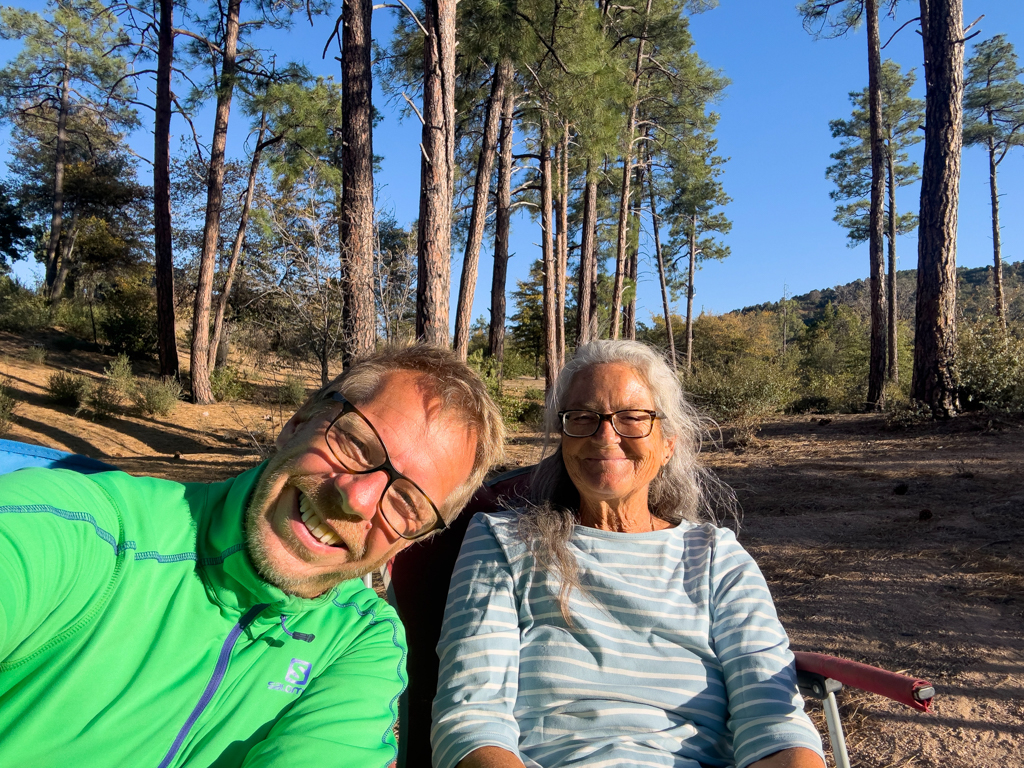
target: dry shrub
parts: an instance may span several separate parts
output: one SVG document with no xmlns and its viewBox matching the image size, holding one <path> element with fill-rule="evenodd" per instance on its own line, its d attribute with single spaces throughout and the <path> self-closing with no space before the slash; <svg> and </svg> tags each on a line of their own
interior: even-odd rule
<svg viewBox="0 0 1024 768">
<path fill-rule="evenodd" d="M 172 413 L 182 396 L 182 388 L 180 383 L 173 378 L 163 379 L 142 378 L 137 380 L 133 401 L 136 407 L 144 414 L 166 417 Z"/>
<path fill-rule="evenodd" d="M 0 379 L 0 435 L 5 434 L 10 428 L 13 423 L 14 418 L 14 414 L 19 404 L 9 378 L 4 377 Z"/>
<path fill-rule="evenodd" d="M 50 375 L 47 384 L 47 390 L 51 399 L 58 404 L 80 407 L 88 400 L 93 388 L 92 382 L 85 376 L 66 370 L 60 370 Z"/>
</svg>

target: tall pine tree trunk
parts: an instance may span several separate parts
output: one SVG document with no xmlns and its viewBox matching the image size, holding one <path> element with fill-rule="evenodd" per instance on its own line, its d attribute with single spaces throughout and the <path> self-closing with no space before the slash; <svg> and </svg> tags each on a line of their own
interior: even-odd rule
<svg viewBox="0 0 1024 768">
<path fill-rule="evenodd" d="M 513 118 L 515 103 L 513 89 L 510 84 L 506 90 L 501 109 L 501 127 L 499 139 L 500 148 L 496 197 L 495 241 L 491 293 L 491 312 L 488 349 L 490 356 L 496 360 L 500 371 L 504 360 L 504 345 L 506 305 L 505 301 L 511 209 L 511 180 L 513 169 Z"/>
<path fill-rule="evenodd" d="M 567 122 L 563 128 L 563 134 L 559 149 L 559 191 L 557 207 L 557 227 L 558 237 L 557 241 L 556 284 L 556 339 L 558 370 L 564 366 L 566 349 L 565 328 L 565 312 L 568 258 L 568 179 L 569 157 L 569 127 Z"/>
<path fill-rule="evenodd" d="M 463 261 L 455 325 L 454 348 L 460 359 L 466 360 L 468 353 L 472 308 L 478 272 L 479 256 L 485 229 L 491 179 L 500 127 L 506 86 L 512 75 L 512 60 L 506 57 L 494 68 L 491 94 L 487 104 L 484 129 L 477 167 L 469 229 Z"/>
<path fill-rule="evenodd" d="M 61 235 L 63 218 L 64 192 L 63 188 L 67 139 L 67 119 L 69 108 L 69 70 L 66 65 L 63 71 L 58 112 L 56 138 L 53 195 L 50 232 L 45 259 L 46 271 L 45 275 L 48 298 L 52 303 L 59 298 L 53 291 L 57 275 L 59 255 L 58 247 Z"/>
<path fill-rule="evenodd" d="M 577 285 L 577 318 L 576 347 L 598 338 L 597 297 L 597 267 L 595 247 L 596 233 L 596 214 L 597 182 L 592 159 L 588 157 L 586 170 L 581 231 L 580 258 Z"/>
<path fill-rule="evenodd" d="M 888 319 L 887 325 L 888 337 L 888 363 L 886 371 L 886 380 L 896 384 L 899 380 L 898 359 L 898 338 L 897 311 L 896 254 L 897 216 L 895 195 L 896 187 L 892 155 L 887 150 L 888 208 Z"/>
<path fill-rule="evenodd" d="M 69 227 L 62 227 L 62 234 L 59 261 L 59 266 L 57 270 L 51 292 L 51 301 L 57 302 L 62 296 L 66 280 L 71 268 L 75 242 L 77 238 L 78 230 L 79 210 L 75 208 Z"/>
<path fill-rule="evenodd" d="M 548 123 L 546 118 L 542 121 L 540 145 L 541 205 L 543 281 L 543 328 L 545 367 L 545 389 L 551 389 L 557 377 L 558 370 L 556 332 L 555 328 L 556 318 L 555 302 L 557 301 L 555 278 L 556 269 L 553 239 L 552 216 L 552 168 L 550 148 L 548 144 Z"/>
<path fill-rule="evenodd" d="M 951 417 L 957 408 L 954 372 L 956 345 L 956 253 L 957 213 L 962 143 L 962 110 L 964 50 L 962 0 L 920 0 L 926 91 L 925 145 L 922 169 L 914 360 L 911 394 L 916 399 L 928 404 L 936 416 Z"/>
<path fill-rule="evenodd" d="M 220 218 L 222 209 L 225 167 L 225 152 L 229 117 L 235 79 L 237 49 L 241 0 L 229 0 L 228 5 L 220 82 L 217 87 L 216 110 L 207 184 L 207 202 L 204 235 L 196 292 L 193 322 L 193 335 L 190 358 L 193 402 L 203 404 L 214 403 L 209 374 L 209 350 L 210 316 L 214 270 L 219 240 Z"/>
<path fill-rule="evenodd" d="M 1001 248 L 1001 242 L 999 218 L 999 210 L 996 150 L 993 141 L 990 137 L 988 144 L 989 152 L 989 175 L 992 216 L 993 250 L 994 261 L 993 282 L 995 306 L 997 316 L 1005 334 L 1006 326 L 1005 306 L 1002 279 Z M 990 112 L 988 118 L 990 127 L 993 122 L 991 113 Z"/>
<path fill-rule="evenodd" d="M 232 248 L 224 284 L 218 299 L 209 352 L 209 366 L 211 370 L 217 367 L 218 353 L 220 348 L 226 311 L 238 262 L 243 245 L 255 189 L 255 185 L 264 144 L 264 138 L 267 127 L 265 111 L 261 118 L 261 124 L 251 162 L 247 186 L 237 232 Z"/>
<path fill-rule="evenodd" d="M 344 0 L 344 20 L 342 36 L 342 213 L 343 339 L 342 352 L 344 365 L 374 351 L 376 339 L 376 311 L 373 288 L 374 194 L 372 127 L 373 116 L 372 97 L 372 41 L 371 36 L 372 0 Z"/>
<path fill-rule="evenodd" d="M 689 260 L 687 290 L 686 328 L 686 375 L 692 374 L 693 321 L 693 307 L 696 259 L 697 253 L 697 237 L 698 217 L 695 213 L 691 218 L 691 227 L 689 235 Z"/>
<path fill-rule="evenodd" d="M 449 346 L 450 248 L 454 169 L 455 7 L 455 0 L 426 0 L 424 20 L 428 35 L 424 42 L 423 135 L 422 145 L 425 156 L 421 161 L 421 193 L 418 247 L 418 270 L 416 328 L 417 337 L 431 344 Z"/>
<path fill-rule="evenodd" d="M 657 211 L 653 174 L 651 174 L 648 183 L 651 215 L 657 265 L 663 306 L 670 360 L 673 370 L 677 370 L 676 354 L 673 329 L 671 319 L 666 275 L 660 238 L 659 219 Z"/>
<path fill-rule="evenodd" d="M 637 43 L 637 52 L 633 82 L 633 95 L 626 127 L 626 139 L 623 161 L 623 177 L 621 186 L 616 249 L 616 271 L 613 285 L 612 306 L 612 315 L 610 323 L 610 337 L 618 340 L 620 331 L 620 312 L 626 256 L 629 211 L 630 205 L 630 181 L 632 165 L 634 136 L 636 125 L 640 86 L 646 40 L 653 0 L 647 0 L 641 35 Z"/>
<path fill-rule="evenodd" d="M 881 63 L 878 10 L 878 0 L 866 0 L 865 13 L 867 20 L 869 91 L 869 114 L 872 176 L 870 198 L 869 227 L 870 293 L 871 299 L 869 373 L 867 403 L 872 408 L 881 407 L 886 365 L 886 329 L 884 271 L 884 200 L 885 196 L 884 143 L 881 86 Z"/>
<path fill-rule="evenodd" d="M 179 365 L 176 341 L 172 233 L 170 190 L 169 150 L 172 109 L 170 88 L 171 84 L 174 40 L 173 23 L 173 0 L 159 0 L 158 54 L 154 127 L 154 242 L 158 348 L 160 376 L 179 378 Z"/>
<path fill-rule="evenodd" d="M 637 193 L 631 204 L 631 235 L 626 267 L 626 278 L 631 281 L 632 292 L 629 299 L 625 305 L 623 315 L 624 337 L 629 340 L 636 340 L 636 321 L 638 264 L 639 246 L 639 220 L 644 173 L 642 167 L 638 167 L 636 175 L 636 183 Z"/>
</svg>

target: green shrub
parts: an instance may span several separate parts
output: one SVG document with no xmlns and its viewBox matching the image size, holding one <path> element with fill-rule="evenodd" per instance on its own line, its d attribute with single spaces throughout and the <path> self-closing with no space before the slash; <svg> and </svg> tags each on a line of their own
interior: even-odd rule
<svg viewBox="0 0 1024 768">
<path fill-rule="evenodd" d="M 52 317 L 52 324 L 69 334 L 83 340 L 92 340 L 94 331 L 93 321 L 88 304 L 78 301 L 62 300 L 53 308 Z"/>
<path fill-rule="evenodd" d="M 127 355 L 123 353 L 115 358 L 105 369 L 107 380 L 113 389 L 126 402 L 132 400 L 137 387 L 137 382 L 133 372 L 131 363 Z"/>
<path fill-rule="evenodd" d="M 289 374 L 277 388 L 276 395 L 276 402 L 287 405 L 298 406 L 305 402 L 307 395 L 306 386 L 302 379 L 296 376 Z"/>
<path fill-rule="evenodd" d="M 835 306 L 830 303 L 810 325 L 800 344 L 800 397 L 792 406 L 792 410 L 825 412 L 863 410 L 867 395 L 868 359 L 869 350 L 868 329 L 855 312 L 845 305 Z"/>
<path fill-rule="evenodd" d="M 79 407 L 86 403 L 93 388 L 92 382 L 86 376 L 62 369 L 50 375 L 47 384 L 47 390 L 52 400 L 58 404 L 69 405 Z"/>
<path fill-rule="evenodd" d="M 224 366 L 213 371 L 210 376 L 211 389 L 216 401 L 226 401 L 251 400 L 255 391 L 254 385 L 243 378 L 239 370 L 230 366 Z"/>
<path fill-rule="evenodd" d="M 523 392 L 523 397 L 527 399 L 543 402 L 545 401 L 545 393 L 542 389 L 536 388 L 528 388 Z"/>
<path fill-rule="evenodd" d="M 124 401 L 122 395 L 114 383 L 107 379 L 92 387 L 83 402 L 79 407 L 79 411 L 87 409 L 96 417 L 103 418 L 121 414 L 124 409 Z"/>
<path fill-rule="evenodd" d="M 0 277 L 0 330 L 21 333 L 37 331 L 49 325 L 49 315 L 44 299 L 7 277 Z"/>
<path fill-rule="evenodd" d="M 155 295 L 153 289 L 136 279 L 119 277 L 114 288 L 104 298 L 104 316 L 100 323 L 102 331 L 112 351 L 137 358 L 150 356 L 157 346 L 157 328 Z"/>
<path fill-rule="evenodd" d="M 41 346 L 32 346 L 25 351 L 22 356 L 25 361 L 38 365 L 41 365 L 45 363 L 47 355 L 47 350 Z"/>
<path fill-rule="evenodd" d="M 684 387 L 693 401 L 715 419 L 730 422 L 742 430 L 754 433 L 762 422 L 785 406 L 790 400 L 794 383 L 794 377 L 781 362 L 763 360 L 744 356 L 721 368 L 700 367 L 684 383 Z"/>
<path fill-rule="evenodd" d="M 182 388 L 179 382 L 173 378 L 161 379 L 142 378 L 137 380 L 133 401 L 137 408 L 144 414 L 166 417 L 172 413 L 182 396 Z"/>
<path fill-rule="evenodd" d="M 0 379 L 0 435 L 5 434 L 13 423 L 14 418 L 14 414 L 19 404 L 13 388 L 10 384 L 9 378 L 4 378 Z"/>
<path fill-rule="evenodd" d="M 992 320 L 985 320 L 970 324 L 961 323 L 958 334 L 957 374 L 960 405 L 965 410 L 989 409 L 1013 413 L 1024 413 L 1024 339 L 1015 336 L 1012 331 L 1005 334 L 999 322 Z"/>
</svg>

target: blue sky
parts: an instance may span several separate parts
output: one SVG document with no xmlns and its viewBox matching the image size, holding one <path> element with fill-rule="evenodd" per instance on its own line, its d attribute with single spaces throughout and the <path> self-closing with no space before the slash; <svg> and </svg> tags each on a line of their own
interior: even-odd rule
<svg viewBox="0 0 1024 768">
<path fill-rule="evenodd" d="M 847 248 L 845 232 L 832 222 L 834 203 L 827 197 L 831 186 L 823 174 L 838 143 L 829 134 L 828 121 L 850 114 L 849 92 L 866 86 L 866 38 L 863 29 L 839 39 L 817 41 L 804 31 L 793 0 L 722 0 L 718 8 L 691 19 L 697 53 L 732 81 L 716 110 L 722 115 L 717 132 L 720 154 L 729 158 L 722 181 L 733 202 L 725 209 L 734 227 L 724 239 L 733 252 L 727 260 L 704 265 L 697 274 L 695 307 L 717 313 L 780 298 L 785 287 L 792 296 L 867 277 L 867 247 Z M 385 115 L 374 134 L 374 150 L 385 158 L 377 181 L 380 204 L 394 210 L 400 223 L 409 223 L 418 215 L 419 126 L 415 118 L 400 120 L 396 109 L 389 106 L 377 88 L 374 103 Z M 958 265 L 974 267 L 991 263 L 992 245 L 986 156 L 983 150 L 974 147 L 964 152 L 961 188 Z M 311 29 L 303 18 L 291 32 L 270 34 L 265 44 L 275 49 L 279 60 L 302 60 L 315 72 L 340 77 L 334 49 L 325 61 L 319 57 L 334 20 L 323 18 Z M 1006 261 L 1024 260 L 1024 218 L 1016 214 L 1024 203 L 1024 151 L 1019 150 L 1000 166 L 1003 219 L 1003 256 Z M 1024 53 L 1024 16 L 1016 0 L 964 0 L 967 23 L 984 13 L 977 41 L 1003 32 Z M 523 215 L 514 220 L 508 286 L 512 290 L 539 255 L 539 225 Z M 907 68 L 918 68 L 918 96 L 923 98 L 921 39 L 913 24 L 902 31 L 882 53 Z M 662 309 L 648 242 L 643 241 L 638 316 L 644 322 Z M 488 315 L 491 253 L 489 242 L 483 251 L 473 316 Z M 232 114 L 229 153 L 241 157 L 249 121 L 236 107 Z M 882 20 L 883 43 L 904 22 L 917 15 L 918 3 L 903 0 L 897 20 Z M 916 238 L 907 235 L 899 240 L 899 269 L 916 268 Z M 382 44 L 387 41 L 392 23 L 391 11 L 377 10 L 374 17 L 374 34 Z M 917 210 L 919 189 L 916 185 L 899 190 L 898 205 L 901 210 Z M 152 154 L 152 136 L 141 133 L 132 138 L 134 149 L 145 156 Z M 209 132 L 213 122 L 209 108 L 195 119 L 200 131 Z M 0 61 L 16 54 L 16 42 L 0 41 Z M 453 315 L 462 252 L 453 261 Z M 22 261 L 16 273 L 31 281 L 31 268 Z M 175 117 L 174 135 L 187 131 L 184 121 Z M 7 154 L 7 137 L 2 138 L 0 157 Z M 685 304 L 680 300 L 672 309 L 682 313 Z"/>
</svg>

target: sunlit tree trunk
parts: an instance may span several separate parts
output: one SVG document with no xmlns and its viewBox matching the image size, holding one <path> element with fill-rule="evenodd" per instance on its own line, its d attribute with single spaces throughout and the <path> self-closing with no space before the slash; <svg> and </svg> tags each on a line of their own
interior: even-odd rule
<svg viewBox="0 0 1024 768">
<path fill-rule="evenodd" d="M 479 256 L 485 229 L 491 179 L 501 123 L 501 114 L 506 86 L 512 75 L 512 62 L 507 56 L 494 68 L 491 93 L 487 106 L 484 128 L 477 167 L 469 229 L 463 261 L 455 324 L 454 347 L 461 360 L 466 360 L 468 353 L 472 308 L 478 272 Z"/>
<path fill-rule="evenodd" d="M 989 175 L 992 216 L 993 248 L 994 263 L 993 280 L 995 307 L 997 316 L 1005 334 L 1006 328 L 1006 319 L 1002 275 L 1000 226 L 999 221 L 999 210 L 996 150 L 993 140 L 990 138 L 988 142 L 989 158 Z M 993 124 L 992 114 L 988 115 L 989 126 Z"/>
<path fill-rule="evenodd" d="M 928 404 L 936 416 L 951 417 L 957 408 L 954 370 L 956 347 L 956 256 L 957 212 L 961 158 L 963 112 L 962 107 L 964 50 L 962 0 L 920 0 L 926 91 L 925 145 L 922 170 L 914 363 L 911 393 L 914 398 Z"/>
<path fill-rule="evenodd" d="M 497 181 L 494 262 L 492 273 L 491 300 L 491 314 L 488 345 L 489 355 L 496 360 L 500 371 L 504 358 L 505 316 L 506 312 L 505 295 L 506 287 L 511 208 L 511 179 L 513 168 L 513 117 L 515 102 L 513 91 L 509 86 L 504 96 L 501 112 L 500 150 Z"/>
<path fill-rule="evenodd" d="M 67 116 L 69 109 L 69 71 L 66 65 L 63 71 L 57 120 L 53 194 L 50 234 L 45 257 L 46 272 L 45 277 L 49 300 L 54 301 L 60 297 L 53 292 L 58 269 L 59 252 L 58 248 L 62 230 L 64 197 L 64 181 L 67 138 Z"/>
<path fill-rule="evenodd" d="M 456 0 L 425 0 L 424 23 L 428 33 L 424 43 L 423 125 L 422 144 L 424 156 L 421 161 L 421 193 L 418 247 L 418 268 L 416 330 L 418 338 L 435 345 L 449 346 L 450 247 L 454 170 L 454 146 L 455 34 Z"/>
<path fill-rule="evenodd" d="M 555 278 L 556 269 L 553 239 L 552 194 L 552 168 L 550 147 L 548 143 L 548 124 L 545 118 L 541 126 L 540 152 L 541 200 L 542 250 L 543 276 L 543 329 L 545 364 L 545 381 L 546 389 L 552 387 L 558 375 L 557 345 L 555 325 L 556 321 L 556 311 L 555 304 L 557 300 Z"/>
<path fill-rule="evenodd" d="M 698 217 L 694 214 L 691 218 L 691 228 L 689 234 L 689 259 L 687 287 L 686 332 L 686 372 L 688 376 L 692 372 L 693 322 L 693 305 L 696 261 L 697 251 L 697 239 Z"/>
<path fill-rule="evenodd" d="M 597 268 L 595 248 L 596 232 L 596 216 L 597 182 L 592 160 L 588 157 L 584 193 L 581 232 L 580 259 L 577 286 L 577 322 L 576 347 L 598 338 L 597 297 Z"/>
<path fill-rule="evenodd" d="M 251 162 L 247 188 L 245 194 L 237 232 L 234 240 L 223 286 L 218 299 L 209 352 L 209 366 L 211 370 L 217 367 L 218 353 L 220 348 L 226 311 L 239 258 L 241 253 L 255 189 L 256 179 L 264 145 L 264 138 L 267 127 L 265 111 L 261 119 L 261 124 Z"/>
<path fill-rule="evenodd" d="M 865 13 L 867 25 L 869 89 L 869 112 L 872 178 L 870 196 L 869 226 L 870 292 L 871 296 L 869 374 L 867 400 L 869 407 L 877 408 L 881 406 L 886 364 L 886 331 L 884 269 L 884 201 L 885 197 L 884 144 L 881 86 L 881 61 L 878 10 L 878 0 L 865 0 Z"/>
<path fill-rule="evenodd" d="M 569 146 L 569 125 L 565 123 L 558 153 L 559 190 L 557 208 L 557 227 L 558 237 L 557 241 L 556 286 L 556 339 L 558 370 L 564 366 L 566 349 L 565 330 L 565 313 L 568 255 L 568 186 Z"/>
<path fill-rule="evenodd" d="M 670 360 L 673 370 L 677 370 L 676 354 L 667 287 L 666 275 L 660 238 L 659 217 L 657 211 L 653 180 L 651 177 L 649 184 L 650 209 L 652 220 L 652 227 L 655 244 L 655 249 L 666 329 Z"/>
<path fill-rule="evenodd" d="M 169 151 L 172 109 L 170 88 L 171 84 L 174 40 L 173 25 L 173 0 L 159 0 L 158 52 L 154 125 L 154 244 L 158 348 L 160 375 L 164 377 L 179 377 L 179 365 L 176 341 L 170 180 Z"/>
<path fill-rule="evenodd" d="M 887 324 L 888 340 L 888 364 L 886 370 L 886 380 L 895 384 L 899 381 L 898 344 L 896 262 L 897 213 L 895 195 L 896 187 L 892 155 L 891 151 L 886 153 L 887 164 L 888 196 L 888 293 L 887 300 L 888 320 Z"/>
<path fill-rule="evenodd" d="M 344 365 L 374 351 L 376 338 L 376 311 L 373 291 L 374 195 L 372 128 L 373 117 L 372 96 L 372 43 L 371 36 L 372 0 L 344 0 L 344 19 L 342 35 L 342 150 L 342 208 L 341 229 L 342 247 L 343 325 L 344 329 L 342 351 Z"/>
<path fill-rule="evenodd" d="M 229 0 L 227 5 L 226 28 L 220 80 L 217 86 L 217 94 L 214 131 L 212 138 L 207 187 L 207 203 L 203 242 L 197 283 L 193 321 L 193 335 L 190 358 L 193 402 L 207 404 L 214 402 L 209 375 L 209 345 L 212 286 L 219 239 L 220 219 L 222 209 L 227 131 L 234 86 L 241 0 Z"/>
</svg>

